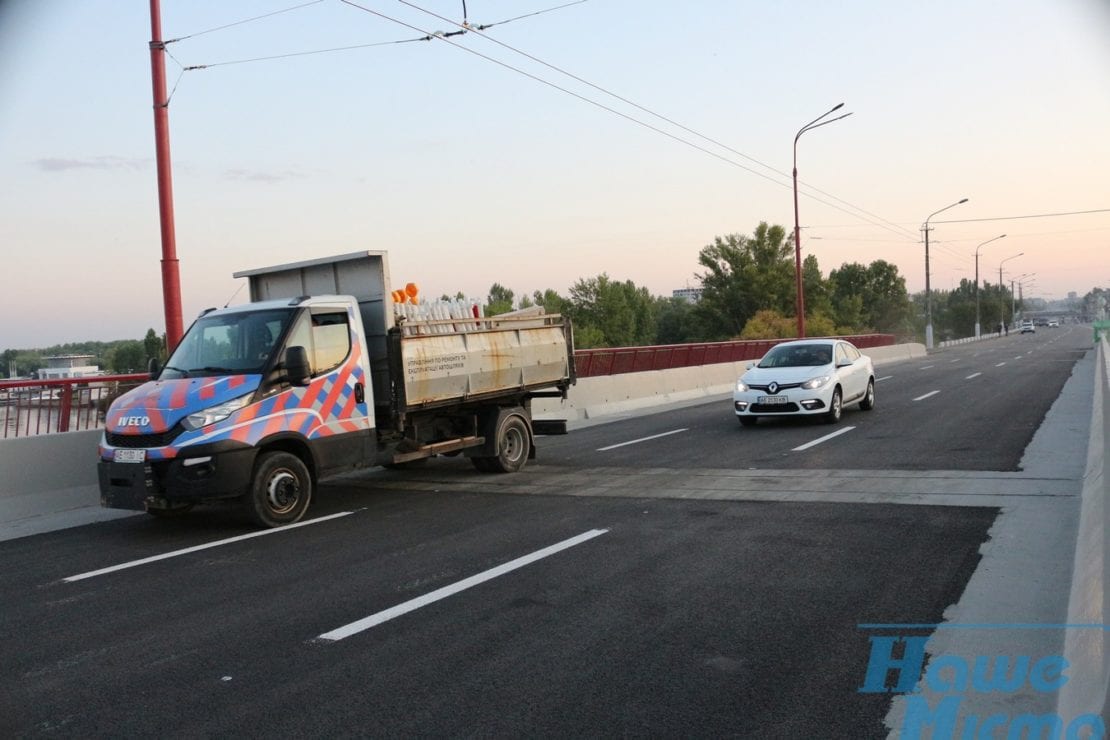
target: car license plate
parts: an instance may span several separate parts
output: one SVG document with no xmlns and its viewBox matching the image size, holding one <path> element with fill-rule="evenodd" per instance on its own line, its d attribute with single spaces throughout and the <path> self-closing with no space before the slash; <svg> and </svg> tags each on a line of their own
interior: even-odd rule
<svg viewBox="0 0 1110 740">
<path fill-rule="evenodd" d="M 788 397 L 779 395 L 781 396 L 761 396 L 757 399 L 759 404 L 768 405 L 779 405 L 788 403 Z"/>
<path fill-rule="evenodd" d="M 146 450 L 142 449 L 115 449 L 113 453 L 113 461 L 119 463 L 141 463 L 145 462 L 145 454 Z"/>
</svg>

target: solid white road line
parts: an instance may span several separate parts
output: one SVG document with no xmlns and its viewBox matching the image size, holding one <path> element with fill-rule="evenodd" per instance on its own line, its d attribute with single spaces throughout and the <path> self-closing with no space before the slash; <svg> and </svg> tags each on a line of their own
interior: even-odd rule
<svg viewBox="0 0 1110 740">
<path fill-rule="evenodd" d="M 886 376 L 880 377 L 876 379 L 876 382 L 878 382 L 890 379 L 894 377 L 894 376 L 890 375 L 892 376 Z"/>
<path fill-rule="evenodd" d="M 470 577 L 395 606 L 331 631 L 319 635 L 316 640 L 338 641 L 405 614 L 542 559 L 607 533 L 608 529 L 594 529 Z"/>
<path fill-rule="evenodd" d="M 848 426 L 839 430 L 797 447 L 793 448 L 792 451 L 802 451 L 810 448 L 848 432 L 854 429 L 856 426 Z"/>
<path fill-rule="evenodd" d="M 919 397 L 913 399 L 913 401 L 918 401 L 923 400 L 935 395 L 939 394 L 940 390 L 935 390 Z"/>
<path fill-rule="evenodd" d="M 174 551 L 92 571 L 64 578 L 62 582 L 74 582 L 170 558 L 220 546 L 253 538 L 285 532 L 294 529 L 331 520 L 353 514 L 352 510 L 338 513 L 272 529 L 264 530 Z"/>
<path fill-rule="evenodd" d="M 683 432 L 688 430 L 688 428 L 682 428 L 646 437 L 612 445 L 597 449 L 596 451 L 605 451 L 621 447 L 655 439 Z"/>
<path fill-rule="evenodd" d="M 976 372 L 966 377 L 965 379 L 969 380 L 979 376 L 983 374 L 980 372 Z"/>
</svg>

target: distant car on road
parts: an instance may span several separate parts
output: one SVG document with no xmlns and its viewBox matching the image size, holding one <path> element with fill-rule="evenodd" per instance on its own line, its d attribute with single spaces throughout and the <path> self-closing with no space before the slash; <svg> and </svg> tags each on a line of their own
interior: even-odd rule
<svg viewBox="0 0 1110 740">
<path fill-rule="evenodd" d="M 775 346 L 755 365 L 751 367 L 738 379 L 733 396 L 734 410 L 741 425 L 752 426 L 761 418 L 788 416 L 817 416 L 829 423 L 836 423 L 841 417 L 844 405 L 858 402 L 861 410 L 871 410 L 875 402 L 875 375 L 872 361 L 849 342 L 836 339 L 816 339 L 785 342 Z"/>
<path fill-rule="evenodd" d="M 1020 328 L 1020 333 L 1035 333 L 1036 330 L 1033 321 L 1029 320 L 1024 320 L 1026 321 L 1022 321 Z"/>
<path fill-rule="evenodd" d="M 1058 320 L 1050 320 L 1047 325 L 1050 328 L 1055 328 L 1059 327 L 1059 323 Z"/>
</svg>

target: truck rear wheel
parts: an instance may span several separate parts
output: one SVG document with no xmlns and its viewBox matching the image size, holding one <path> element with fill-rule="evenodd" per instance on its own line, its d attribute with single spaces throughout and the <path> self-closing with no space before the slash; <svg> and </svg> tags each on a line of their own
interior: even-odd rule
<svg viewBox="0 0 1110 740">
<path fill-rule="evenodd" d="M 472 463 L 481 472 L 507 473 L 516 472 L 523 467 L 531 451 L 531 439 L 526 421 L 520 416 L 514 414 L 503 418 L 498 426 L 496 434 L 496 446 L 498 454 L 491 457 L 471 457 Z"/>
<path fill-rule="evenodd" d="M 271 528 L 294 523 L 300 520 L 306 512 L 312 497 L 312 481 L 307 466 L 296 456 L 288 452 L 274 451 L 261 454 L 256 463 L 251 485 L 245 500 L 245 507 L 248 515 L 256 525 Z"/>
</svg>

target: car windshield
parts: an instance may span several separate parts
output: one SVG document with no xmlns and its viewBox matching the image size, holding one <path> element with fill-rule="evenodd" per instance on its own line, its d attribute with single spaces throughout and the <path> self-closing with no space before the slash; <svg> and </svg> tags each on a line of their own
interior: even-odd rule
<svg viewBox="0 0 1110 740">
<path fill-rule="evenodd" d="M 801 345 L 780 345 L 770 350 L 759 363 L 758 368 L 803 367 L 814 367 L 826 365 L 832 363 L 832 346 L 825 344 L 805 344 Z"/>
<path fill-rule="evenodd" d="M 246 311 L 203 316 L 194 323 L 169 359 L 159 378 L 165 379 L 232 374 L 260 374 L 264 368 L 294 313 L 294 308 L 252 312 Z"/>
</svg>

